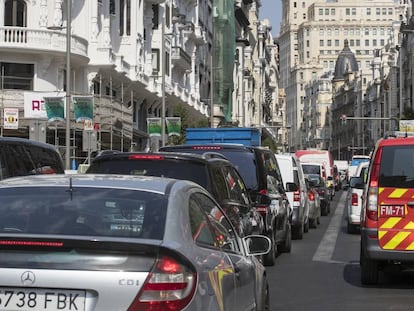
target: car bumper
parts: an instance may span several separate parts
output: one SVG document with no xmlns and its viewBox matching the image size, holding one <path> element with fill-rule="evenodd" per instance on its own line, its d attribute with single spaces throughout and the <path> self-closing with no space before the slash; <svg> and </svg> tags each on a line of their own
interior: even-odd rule
<svg viewBox="0 0 414 311">
<path fill-rule="evenodd" d="M 359 225 L 360 223 L 360 214 L 358 209 L 358 214 L 357 212 L 352 210 L 352 208 L 351 207 L 351 212 L 348 216 L 348 222 L 351 224 L 355 225 Z"/>
<path fill-rule="evenodd" d="M 386 261 L 395 261 L 407 263 L 414 263 L 414 252 L 412 251 L 388 250 L 382 249 L 377 238 L 371 238 L 376 237 L 378 233 L 376 229 L 371 229 L 361 228 L 361 239 L 362 251 L 364 251 L 367 257 L 373 260 Z"/>
</svg>

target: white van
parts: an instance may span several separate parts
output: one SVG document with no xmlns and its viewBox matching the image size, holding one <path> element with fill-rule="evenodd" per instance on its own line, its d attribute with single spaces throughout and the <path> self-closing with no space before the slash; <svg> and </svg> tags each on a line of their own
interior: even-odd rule
<svg viewBox="0 0 414 311">
<path fill-rule="evenodd" d="M 298 190 L 291 192 L 286 192 L 290 205 L 293 209 L 292 216 L 292 234 L 295 239 L 303 239 L 303 233 L 309 231 L 309 209 L 306 185 L 304 175 L 298 159 L 294 154 L 276 154 L 276 159 L 282 176 L 283 184 L 290 183 L 294 183 L 298 186 Z"/>
</svg>

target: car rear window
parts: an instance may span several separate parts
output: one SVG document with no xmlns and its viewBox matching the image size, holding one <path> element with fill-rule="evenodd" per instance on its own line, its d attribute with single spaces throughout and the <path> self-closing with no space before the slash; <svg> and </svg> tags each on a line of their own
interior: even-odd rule
<svg viewBox="0 0 414 311">
<path fill-rule="evenodd" d="M 218 149 L 210 150 L 219 153 L 225 156 L 236 168 L 240 174 L 245 184 L 247 189 L 257 189 L 258 185 L 258 181 L 257 174 L 258 169 L 256 167 L 257 163 L 256 162 L 254 153 L 247 151 L 244 149 L 241 151 L 237 149 L 230 149 L 216 148 Z M 203 154 L 208 150 L 204 149 L 191 149 L 193 148 L 185 149 L 181 148 L 177 149 L 172 148 L 167 151 L 175 151 L 187 153 Z"/>
<path fill-rule="evenodd" d="M 320 174 L 320 167 L 319 165 L 303 164 L 302 163 L 302 168 L 304 173 L 307 174 Z"/>
<path fill-rule="evenodd" d="M 209 189 L 208 173 L 207 169 L 203 163 L 194 162 L 190 161 L 164 158 L 159 160 L 139 159 L 133 159 L 119 158 L 121 159 L 112 158 L 108 161 L 94 161 L 86 173 L 109 174 L 140 175 L 147 176 L 165 177 L 183 180 L 190 180 L 202 186 L 207 189 Z"/>
<path fill-rule="evenodd" d="M 382 187 L 409 188 L 414 188 L 414 146 L 384 146 L 382 149 L 382 155 L 380 169 L 379 186 Z"/>
<path fill-rule="evenodd" d="M 166 215 L 167 198 L 162 194 L 143 191 L 136 191 L 119 189 L 99 188 L 75 188 L 71 190 L 62 187 L 50 188 L 33 187 L 27 188 L 1 189 L 0 194 L 2 201 L 0 205 L 0 233 L 29 234 L 39 234 L 56 235 L 54 234 L 142 238 L 159 240 L 163 239 Z"/>
</svg>

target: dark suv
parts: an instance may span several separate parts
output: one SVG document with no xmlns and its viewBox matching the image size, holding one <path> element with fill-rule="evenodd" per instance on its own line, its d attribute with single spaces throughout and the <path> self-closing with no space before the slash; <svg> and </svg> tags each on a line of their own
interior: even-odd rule
<svg viewBox="0 0 414 311">
<path fill-rule="evenodd" d="M 261 147 L 246 146 L 234 144 L 210 144 L 208 145 L 180 145 L 163 147 L 159 150 L 165 151 L 193 153 L 201 154 L 207 152 L 214 152 L 222 154 L 236 167 L 243 179 L 253 201 L 257 203 L 257 208 L 261 213 L 265 221 L 266 234 L 272 241 L 272 250 L 264 257 L 264 265 L 273 265 L 278 251 L 281 252 L 290 252 L 291 248 L 291 228 L 292 212 L 284 187 L 279 167 L 274 154 L 271 150 Z M 288 191 L 293 191 L 297 190 L 297 186 L 292 183 L 287 183 Z"/>
<path fill-rule="evenodd" d="M 227 213 L 235 227 L 242 236 L 253 234 L 264 234 L 264 226 L 262 217 L 256 210 L 251 200 L 241 177 L 233 165 L 219 154 L 209 153 L 202 155 L 194 155 L 182 153 L 159 153 L 129 152 L 127 153 L 118 153 L 106 154 L 95 157 L 86 173 L 105 174 L 114 174 L 135 175 L 154 176 L 188 180 L 195 182 L 208 190 Z"/>
</svg>

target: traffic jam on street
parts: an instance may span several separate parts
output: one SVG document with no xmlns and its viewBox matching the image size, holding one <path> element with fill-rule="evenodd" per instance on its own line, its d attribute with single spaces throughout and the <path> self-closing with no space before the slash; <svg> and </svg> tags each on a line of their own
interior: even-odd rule
<svg viewBox="0 0 414 311">
<path fill-rule="evenodd" d="M 194 143 L 166 147 L 158 152 L 103 152 L 94 158 L 85 173 L 64 170 L 63 160 L 53 146 L 25 139 L 0 138 L 2 161 L 9 170 L 0 183 L 0 194 L 2 198 L 0 229 L 0 310 L 154 310 L 222 310 L 412 310 L 411 293 L 414 286 L 412 269 L 413 230 L 414 216 L 412 199 L 414 186 L 414 137 L 380 139 L 370 156 L 355 155 L 350 162 L 336 161 L 328 150 L 299 150 L 294 153 L 274 153 L 268 148 L 232 143 Z M 26 172 L 16 170 L 21 161 L 25 162 Z M 210 134 L 221 130 L 209 129 Z"/>
</svg>

